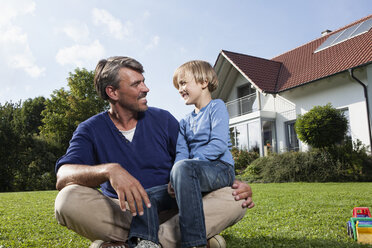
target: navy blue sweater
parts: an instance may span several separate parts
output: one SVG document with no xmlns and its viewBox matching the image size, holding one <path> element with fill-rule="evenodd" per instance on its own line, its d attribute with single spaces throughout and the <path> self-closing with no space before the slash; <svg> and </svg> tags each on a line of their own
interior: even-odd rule
<svg viewBox="0 0 372 248">
<path fill-rule="evenodd" d="M 140 182 L 145 189 L 155 186 L 169 183 L 169 174 L 174 162 L 176 150 L 176 145 L 179 127 L 178 121 L 167 111 L 156 108 L 150 107 L 147 111 L 140 113 L 134 136 L 132 142 L 129 142 L 120 132 L 111 120 L 107 112 L 103 112 L 92 117 L 80 124 L 74 133 L 69 146 L 65 155 L 60 158 L 56 164 L 56 173 L 63 164 L 73 164 L 96 165 L 106 163 L 118 163 Z M 101 189 L 104 194 L 108 196 L 117 198 L 116 193 L 108 181 L 100 185 Z"/>
</svg>

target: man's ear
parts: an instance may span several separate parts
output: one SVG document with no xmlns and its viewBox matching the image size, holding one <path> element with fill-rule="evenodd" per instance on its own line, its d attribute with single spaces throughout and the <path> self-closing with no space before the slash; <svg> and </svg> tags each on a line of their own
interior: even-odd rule
<svg viewBox="0 0 372 248">
<path fill-rule="evenodd" d="M 113 86 L 107 86 L 105 89 L 105 91 L 107 95 L 110 99 L 115 100 L 115 101 L 118 100 L 118 96 L 117 91 Z"/>
</svg>

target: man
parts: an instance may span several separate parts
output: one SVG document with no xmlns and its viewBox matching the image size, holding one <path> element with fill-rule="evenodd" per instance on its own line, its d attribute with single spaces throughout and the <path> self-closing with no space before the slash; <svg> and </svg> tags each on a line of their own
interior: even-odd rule
<svg viewBox="0 0 372 248">
<path fill-rule="evenodd" d="M 98 114 L 81 123 L 75 131 L 66 154 L 58 160 L 56 165 L 57 181 L 56 187 L 60 191 L 56 199 L 55 206 L 56 217 L 59 223 L 95 242 L 90 247 L 126 247 L 124 243 L 127 238 L 132 216 L 142 215 L 145 207 L 151 207 L 150 202 L 145 189 L 169 183 L 169 175 L 175 156 L 175 147 L 178 134 L 178 123 L 172 115 L 164 110 L 148 107 L 146 97 L 149 90 L 145 85 L 142 65 L 134 59 L 126 57 L 114 57 L 99 61 L 95 71 L 94 84 L 99 95 L 110 103 L 110 109 L 105 112 Z M 245 215 L 245 208 L 250 208 L 254 206 L 251 189 L 247 184 L 236 181 L 232 189 L 227 187 L 210 193 L 203 198 L 207 237 L 210 238 L 219 233 L 227 227 L 236 223 Z M 164 248 L 180 246 L 180 234 L 177 215 L 170 217 L 167 212 L 163 216 L 159 230 L 159 241 Z"/>
</svg>

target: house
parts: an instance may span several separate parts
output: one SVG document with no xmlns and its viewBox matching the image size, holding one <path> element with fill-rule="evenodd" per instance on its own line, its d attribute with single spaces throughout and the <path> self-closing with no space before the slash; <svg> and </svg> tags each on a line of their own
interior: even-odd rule
<svg viewBox="0 0 372 248">
<path fill-rule="evenodd" d="M 271 59 L 266 59 L 223 50 L 219 54 L 214 66 L 220 82 L 220 86 L 213 94 L 213 98 L 219 98 L 225 101 L 230 117 L 230 133 L 233 145 L 240 148 L 259 151 L 261 157 L 270 151 L 281 152 L 292 150 L 304 151 L 308 149 L 307 145 L 298 140 L 294 128 L 294 124 L 298 115 L 305 113 L 315 106 L 330 103 L 336 108 L 342 111 L 349 120 L 349 134 L 353 140 L 360 140 L 365 146 L 371 146 L 372 86 L 372 14 L 335 31 L 325 31 L 322 36 L 303 45 Z"/>
</svg>

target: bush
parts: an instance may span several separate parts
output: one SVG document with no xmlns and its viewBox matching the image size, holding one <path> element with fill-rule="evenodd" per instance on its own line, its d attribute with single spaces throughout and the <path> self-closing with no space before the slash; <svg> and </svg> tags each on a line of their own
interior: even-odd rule
<svg viewBox="0 0 372 248">
<path fill-rule="evenodd" d="M 346 134 L 348 121 L 347 120 L 343 113 L 338 110 L 333 108 L 331 104 L 328 104 L 324 106 L 317 106 L 313 107 L 310 111 L 303 115 L 299 115 L 295 125 L 296 132 L 300 140 L 312 146 L 317 148 L 328 147 L 333 145 L 343 140 Z"/>
<path fill-rule="evenodd" d="M 308 152 L 288 152 L 281 154 L 271 154 L 268 156 L 260 158 L 254 161 L 249 165 L 241 176 L 241 180 L 260 182 L 318 182 L 363 181 L 372 181 L 372 157 L 366 153 L 367 149 L 359 141 L 353 144 L 350 139 L 343 144 L 326 149 L 313 149 Z"/>
<path fill-rule="evenodd" d="M 235 164 L 235 172 L 237 176 L 239 174 L 246 169 L 248 165 L 258 158 L 259 158 L 259 154 L 258 153 L 253 151 L 251 152 L 245 150 L 241 150 L 235 147 L 231 150 Z"/>
</svg>

